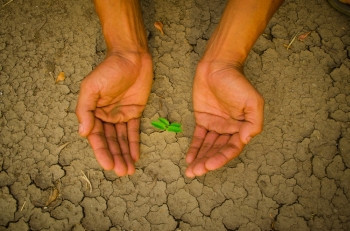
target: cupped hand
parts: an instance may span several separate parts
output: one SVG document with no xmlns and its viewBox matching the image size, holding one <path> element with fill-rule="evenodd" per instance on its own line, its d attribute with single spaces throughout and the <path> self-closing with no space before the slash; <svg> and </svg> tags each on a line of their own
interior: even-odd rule
<svg viewBox="0 0 350 231">
<path fill-rule="evenodd" d="M 79 122 L 79 134 L 84 137 L 87 137 L 89 142 L 100 165 L 107 170 L 114 170 L 117 175 L 122 176 L 128 174 L 133 174 L 135 170 L 134 163 L 139 157 L 139 130 L 140 118 L 146 104 L 151 88 L 152 80 L 153 76 L 151 56 L 147 53 L 140 53 L 126 52 L 120 53 L 116 52 L 108 55 L 104 61 L 98 66 L 82 81 L 77 105 L 76 112 Z"/>
<path fill-rule="evenodd" d="M 263 124 L 263 112 L 264 102 L 262 97 L 246 78 L 243 73 L 241 66 L 222 62 L 206 62 L 202 61 L 197 68 L 193 86 L 193 100 L 196 125 L 191 145 L 187 153 L 186 160 L 189 165 L 186 170 L 186 175 L 189 177 L 201 176 L 211 170 L 217 169 L 223 166 L 238 155 L 249 141 L 253 137 L 261 132 Z"/>
</svg>

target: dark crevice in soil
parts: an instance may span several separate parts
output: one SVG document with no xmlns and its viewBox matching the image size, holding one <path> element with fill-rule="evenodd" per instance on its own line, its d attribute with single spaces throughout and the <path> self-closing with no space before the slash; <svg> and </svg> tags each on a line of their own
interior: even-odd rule
<svg viewBox="0 0 350 231">
<path fill-rule="evenodd" d="M 178 229 L 180 226 L 180 222 L 183 220 L 179 219 L 175 219 L 175 220 L 177 223 L 176 228 L 174 229 Z"/>
<path fill-rule="evenodd" d="M 223 223 L 224 226 L 227 231 L 235 231 L 239 230 L 239 227 L 235 228 L 236 229 L 231 229 L 229 228 Z"/>
<path fill-rule="evenodd" d="M 340 154 L 339 143 L 342 138 L 343 138 L 342 134 L 341 133 L 337 139 L 336 138 L 336 143 L 337 153 Z M 345 163 L 344 164 L 345 166 Z"/>
<path fill-rule="evenodd" d="M 277 209 L 277 213 L 272 219 L 270 227 L 270 231 L 278 231 L 275 227 L 275 225 L 277 221 L 277 219 L 280 214 L 280 210 L 283 206 L 283 204 L 279 204 L 279 207 Z"/>
</svg>

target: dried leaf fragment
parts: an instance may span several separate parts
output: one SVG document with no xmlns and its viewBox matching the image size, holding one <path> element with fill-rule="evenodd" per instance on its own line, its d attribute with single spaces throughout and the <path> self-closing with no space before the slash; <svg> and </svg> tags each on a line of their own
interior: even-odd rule
<svg viewBox="0 0 350 231">
<path fill-rule="evenodd" d="M 45 204 L 45 206 L 48 206 L 57 199 L 59 195 L 59 191 L 57 187 L 54 187 L 51 191 L 51 193 L 48 199 Z"/>
<path fill-rule="evenodd" d="M 57 83 L 65 80 L 65 76 L 64 72 L 60 72 L 56 79 L 55 83 Z"/>
<path fill-rule="evenodd" d="M 163 23 L 159 21 L 156 21 L 154 24 L 155 28 L 160 31 L 163 36 L 164 34 L 163 27 Z"/>
<path fill-rule="evenodd" d="M 304 33 L 298 36 L 298 40 L 300 41 L 304 41 L 311 33 L 311 31 Z"/>
</svg>

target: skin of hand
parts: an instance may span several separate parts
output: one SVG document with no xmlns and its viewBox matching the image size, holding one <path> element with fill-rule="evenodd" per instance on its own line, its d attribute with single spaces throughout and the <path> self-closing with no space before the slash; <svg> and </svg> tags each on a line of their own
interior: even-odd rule
<svg viewBox="0 0 350 231">
<path fill-rule="evenodd" d="M 340 0 L 340 2 L 347 4 L 349 4 L 350 6 L 350 0 Z"/>
<path fill-rule="evenodd" d="M 282 0 L 265 0 L 261 1 L 251 0 L 242 1 L 238 0 L 229 0 L 224 11 L 221 21 L 209 41 L 204 55 L 197 68 L 193 86 L 193 102 L 196 125 L 191 144 L 187 153 L 186 160 L 188 164 L 185 174 L 191 178 L 202 175 L 211 170 L 218 169 L 234 158 L 238 156 L 250 139 L 261 132 L 263 124 L 263 115 L 264 101 L 262 97 L 246 78 L 243 73 L 243 64 L 251 48 L 273 14 L 283 2 Z"/>
<path fill-rule="evenodd" d="M 118 176 L 130 175 L 134 173 L 135 169 L 134 163 L 139 159 L 139 133 L 140 119 L 150 93 L 153 77 L 152 60 L 147 48 L 145 35 L 139 3 L 137 0 L 95 0 L 95 6 L 101 22 L 108 51 L 107 57 L 82 81 L 76 111 L 79 122 L 79 134 L 87 138 L 100 165 L 106 170 L 113 170 Z"/>
<path fill-rule="evenodd" d="M 196 125 L 191 145 L 186 156 L 186 160 L 189 165 L 186 171 L 188 177 L 200 176 L 206 173 L 210 170 L 214 170 L 221 167 L 240 154 L 245 144 L 254 136 L 261 132 L 263 123 L 263 111 L 264 101 L 262 97 L 245 77 L 240 68 L 235 66 L 224 63 L 199 63 L 194 81 L 193 92 L 193 100 Z"/>
<path fill-rule="evenodd" d="M 76 112 L 81 123 L 80 135 L 87 137 L 90 144 L 100 165 L 107 170 L 114 169 L 117 175 L 122 176 L 128 174 L 132 174 L 135 170 L 134 164 L 139 158 L 139 130 L 140 118 L 146 104 L 151 89 L 152 79 L 152 62 L 150 56 L 146 54 L 141 55 L 129 54 L 128 56 L 119 54 L 111 54 L 94 70 L 82 81 Z"/>
</svg>

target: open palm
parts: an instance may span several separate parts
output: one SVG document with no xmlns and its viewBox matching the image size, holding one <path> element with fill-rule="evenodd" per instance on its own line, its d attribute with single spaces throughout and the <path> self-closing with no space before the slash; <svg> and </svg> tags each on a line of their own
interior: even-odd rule
<svg viewBox="0 0 350 231">
<path fill-rule="evenodd" d="M 80 125 L 79 133 L 83 136 L 87 137 L 98 161 L 103 168 L 107 170 L 113 169 L 119 175 L 132 174 L 134 171 L 134 162 L 138 160 L 139 156 L 139 129 L 140 117 L 146 104 L 151 89 L 152 79 L 152 62 L 149 54 L 135 54 L 131 53 L 123 54 L 111 54 L 82 81 L 76 112 Z"/>
<path fill-rule="evenodd" d="M 245 77 L 240 68 L 231 64 L 216 62 L 202 62 L 198 65 L 193 87 L 193 100 L 196 126 L 191 144 L 186 157 L 186 160 L 189 165 L 186 171 L 188 177 L 200 176 L 207 172 L 221 167 L 234 158 L 241 152 L 245 144 L 254 136 L 261 132 L 263 121 L 263 108 L 264 102 L 261 96 Z"/>
</svg>

